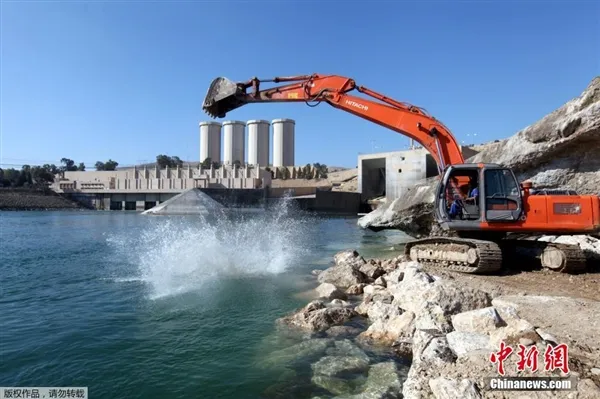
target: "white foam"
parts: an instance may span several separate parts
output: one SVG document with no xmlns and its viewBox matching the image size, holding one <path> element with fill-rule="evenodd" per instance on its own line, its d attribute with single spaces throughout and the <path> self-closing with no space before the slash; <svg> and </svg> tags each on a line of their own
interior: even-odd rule
<svg viewBox="0 0 600 399">
<path fill-rule="evenodd" d="M 203 286 L 222 278 L 234 276 L 253 276 L 280 273 L 299 263 L 305 253 L 305 239 L 309 222 L 307 218 L 289 217 L 289 208 L 284 200 L 279 208 L 259 215 L 244 216 L 233 218 L 220 217 L 211 221 L 203 216 L 199 217 L 149 219 L 149 225 L 138 234 L 111 236 L 108 241 L 119 251 L 123 251 L 138 268 L 139 278 L 149 285 L 151 299 L 176 295 L 191 291 L 201 290 Z"/>
</svg>

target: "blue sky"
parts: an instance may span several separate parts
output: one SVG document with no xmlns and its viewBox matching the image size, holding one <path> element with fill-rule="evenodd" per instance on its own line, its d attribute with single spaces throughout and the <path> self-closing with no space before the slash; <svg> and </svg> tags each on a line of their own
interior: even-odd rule
<svg viewBox="0 0 600 399">
<path fill-rule="evenodd" d="M 453 1 L 389 2 L 367 1 L 266 1 L 238 2 L 224 0 L 212 2 L 133 2 L 3 1 L 1 13 L 1 102 L 2 164 L 56 162 L 65 156 L 92 167 L 96 160 L 116 159 L 121 165 L 153 160 L 161 153 L 192 160 L 199 159 L 198 122 L 209 119 L 200 108 L 211 79 L 222 75 L 239 82 L 251 78 L 317 73 L 343 75 L 398 100 L 422 106 L 447 125 L 461 142 L 481 142 L 508 137 L 581 93 L 594 76 L 600 75 L 600 3 L 593 1 L 511 1 L 485 2 Z M 229 120 L 292 118 L 296 120 L 296 163 L 319 162 L 330 165 L 355 167 L 358 153 L 400 150 L 408 146 L 408 138 L 324 104 L 312 109 L 302 103 L 249 105 L 226 115 Z"/>
</svg>

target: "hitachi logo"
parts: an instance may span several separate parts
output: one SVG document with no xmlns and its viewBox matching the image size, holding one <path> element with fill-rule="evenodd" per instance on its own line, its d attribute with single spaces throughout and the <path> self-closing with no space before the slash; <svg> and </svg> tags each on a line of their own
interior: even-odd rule
<svg viewBox="0 0 600 399">
<path fill-rule="evenodd" d="M 368 106 L 358 103 L 354 101 L 348 100 L 346 100 L 345 103 L 352 106 L 363 110 L 366 111 L 368 110 Z"/>
</svg>

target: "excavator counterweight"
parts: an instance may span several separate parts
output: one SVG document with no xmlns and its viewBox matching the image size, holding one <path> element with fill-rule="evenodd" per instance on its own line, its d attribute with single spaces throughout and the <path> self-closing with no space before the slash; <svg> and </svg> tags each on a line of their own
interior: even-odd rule
<svg viewBox="0 0 600 399">
<path fill-rule="evenodd" d="M 405 254 L 411 259 L 427 265 L 435 265 L 451 270 L 474 274 L 496 273 L 506 263 L 517 263 L 528 257 L 547 269 L 568 273 L 583 272 L 586 267 L 586 258 L 579 245 L 567 245 L 537 241 L 526 238 L 512 239 L 515 233 L 531 238 L 536 235 L 591 234 L 600 232 L 600 197 L 558 194 L 545 195 L 534 190 L 530 182 L 519 183 L 513 171 L 498 164 L 469 164 L 464 162 L 461 146 L 447 127 L 420 107 L 396 100 L 355 83 L 353 79 L 337 75 L 311 74 L 262 80 L 254 77 L 246 82 L 235 82 L 223 77 L 215 78 L 209 87 L 202 109 L 213 118 L 224 118 L 229 112 L 249 103 L 303 102 L 309 105 L 324 103 L 409 137 L 423 146 L 436 161 L 439 173 L 439 183 L 435 194 L 434 217 L 442 229 L 454 233 L 455 237 L 431 237 L 410 242 L 405 245 Z M 286 83 L 266 89 L 260 87 L 263 82 Z M 356 91 L 370 98 L 351 95 L 351 91 Z"/>
</svg>

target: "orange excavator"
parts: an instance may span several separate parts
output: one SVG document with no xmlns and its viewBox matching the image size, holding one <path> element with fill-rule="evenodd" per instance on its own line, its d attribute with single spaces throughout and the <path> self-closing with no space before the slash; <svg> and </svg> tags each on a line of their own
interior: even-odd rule
<svg viewBox="0 0 600 399">
<path fill-rule="evenodd" d="M 235 82 L 223 77 L 217 78 L 210 84 L 202 109 L 213 118 L 224 118 L 227 113 L 244 105 L 254 103 L 303 102 L 312 107 L 322 102 L 407 136 L 422 145 L 437 162 L 440 178 L 435 197 L 434 216 L 442 229 L 453 234 L 414 240 L 405 245 L 405 254 L 412 260 L 465 273 L 486 274 L 498 272 L 504 262 L 519 259 L 522 254 L 540 261 L 542 267 L 563 273 L 575 273 L 585 271 L 587 264 L 586 257 L 579 246 L 545 242 L 531 239 L 535 234 L 558 235 L 593 234 L 600 231 L 600 198 L 596 196 L 584 196 L 568 190 L 560 191 L 534 190 L 530 182 L 519 183 L 512 170 L 497 164 L 469 164 L 464 162 L 462 149 L 449 129 L 423 109 L 405 102 L 400 102 L 362 86 L 358 86 L 353 79 L 341 76 L 313 74 L 269 79 L 253 78 L 246 82 Z M 260 84 L 271 82 L 279 85 L 264 89 Z M 350 94 L 352 90 L 370 97 L 365 98 Z M 465 188 L 470 190 L 461 195 Z"/>
</svg>

